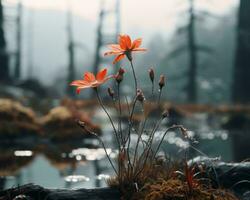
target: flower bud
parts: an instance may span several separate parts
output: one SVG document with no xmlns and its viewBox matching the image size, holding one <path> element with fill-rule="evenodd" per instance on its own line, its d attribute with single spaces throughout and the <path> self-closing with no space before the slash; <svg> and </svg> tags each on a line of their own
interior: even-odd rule
<svg viewBox="0 0 250 200">
<path fill-rule="evenodd" d="M 153 68 L 150 68 L 148 71 L 150 79 L 153 84 L 154 80 L 154 75 L 155 77 L 154 72 Z"/>
<path fill-rule="evenodd" d="M 166 110 L 162 113 L 162 117 L 165 118 L 169 117 L 169 114 L 168 110 Z"/>
<path fill-rule="evenodd" d="M 113 99 L 114 97 L 114 90 L 110 87 L 109 86 L 108 91 L 109 96 Z"/>
<path fill-rule="evenodd" d="M 139 102 L 140 100 L 141 104 L 145 99 L 145 97 L 141 89 L 138 89 L 137 92 L 137 97 L 136 97 Z"/>
<path fill-rule="evenodd" d="M 182 135 L 186 138 L 188 138 L 188 131 L 187 133 L 188 130 L 182 126 L 180 128 Z"/>
<path fill-rule="evenodd" d="M 160 75 L 159 83 L 160 91 L 162 88 L 163 87 L 165 86 L 165 76 L 164 75 Z"/>
<path fill-rule="evenodd" d="M 78 119 L 77 118 L 76 122 L 79 127 L 83 129 L 86 134 L 93 135 L 98 137 L 97 134 L 91 131 L 87 128 L 86 123 Z"/>
<path fill-rule="evenodd" d="M 123 79 L 123 75 L 125 72 L 126 71 L 122 68 L 121 67 L 115 77 L 116 80 L 119 84 Z"/>
<path fill-rule="evenodd" d="M 120 68 L 118 72 L 118 74 L 123 75 L 125 72 L 126 71 L 122 68 Z"/>
<path fill-rule="evenodd" d="M 86 127 L 86 123 L 78 119 L 77 118 L 76 122 L 81 128 L 85 129 Z"/>
</svg>

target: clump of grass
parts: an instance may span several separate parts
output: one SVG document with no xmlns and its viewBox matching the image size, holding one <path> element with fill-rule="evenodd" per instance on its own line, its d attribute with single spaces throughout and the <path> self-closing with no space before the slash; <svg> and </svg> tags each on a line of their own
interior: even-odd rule
<svg viewBox="0 0 250 200">
<path fill-rule="evenodd" d="M 160 178 L 155 181 L 156 182 L 146 184 L 140 192 L 134 194 L 134 195 L 131 200 L 137 200 L 141 199 L 148 200 L 188 200 L 237 200 L 237 199 L 234 195 L 229 192 L 225 190 L 214 189 L 212 188 L 207 188 L 207 186 L 199 185 L 193 189 L 192 193 L 189 193 L 189 188 L 187 183 L 182 181 L 178 179 L 173 179 L 175 178 L 165 180 L 165 179 Z"/>
<path fill-rule="evenodd" d="M 135 187 L 130 184 L 134 181 L 128 179 L 125 177 L 122 185 L 121 186 L 116 176 L 108 180 L 108 185 L 111 187 L 115 187 L 119 188 L 122 195 L 123 200 L 166 200 L 238 200 L 238 198 L 229 191 L 218 188 L 213 188 L 210 182 L 209 178 L 204 178 L 199 171 L 195 172 L 195 167 L 186 168 L 186 164 L 184 165 L 181 163 L 174 162 L 170 160 L 165 160 L 163 163 L 161 159 L 161 161 L 157 162 L 152 165 L 146 165 L 139 177 L 137 177 L 137 186 L 138 190 L 135 190 Z M 180 166 L 184 167 L 182 171 L 177 171 Z M 178 176 L 181 174 L 183 176 Z"/>
<path fill-rule="evenodd" d="M 184 161 L 179 164 L 170 160 L 159 159 L 158 153 L 166 135 L 171 131 L 175 130 L 179 130 L 180 134 L 190 143 L 194 142 L 192 138 L 189 138 L 187 131 L 182 125 L 174 125 L 165 129 L 161 138 L 158 142 L 155 136 L 160 127 L 162 122 L 168 117 L 168 111 L 164 111 L 163 113 L 158 115 L 159 119 L 153 123 L 152 127 L 148 130 L 147 125 L 149 117 L 144 108 L 147 101 L 142 90 L 139 86 L 137 76 L 135 72 L 132 53 L 147 50 L 140 47 L 142 41 L 140 38 L 132 41 L 128 35 L 120 35 L 119 40 L 119 44 L 114 44 L 110 45 L 111 50 L 104 55 L 116 55 L 114 62 L 115 63 L 126 57 L 129 61 L 134 80 L 134 93 L 132 97 L 132 101 L 128 102 L 127 97 L 122 97 L 121 92 L 121 86 L 126 70 L 122 68 L 119 68 L 116 75 L 107 76 L 107 69 L 100 70 L 97 75 L 87 72 L 84 75 L 84 79 L 74 81 L 70 84 L 77 87 L 77 94 L 82 89 L 89 88 L 93 88 L 99 103 L 101 107 L 107 116 L 113 129 L 114 136 L 117 144 L 118 150 L 117 162 L 114 162 L 108 154 L 104 143 L 99 135 L 89 130 L 84 122 L 78 120 L 78 125 L 83 128 L 85 132 L 98 138 L 106 153 L 108 159 L 115 173 L 115 177 L 108 180 L 109 187 L 117 187 L 120 191 L 123 200 L 140 200 L 144 199 L 149 200 L 164 200 L 168 199 L 181 200 L 218 200 L 222 199 L 227 200 L 234 200 L 237 198 L 228 192 L 212 188 L 208 180 L 205 182 L 201 182 L 202 179 L 198 179 L 194 168 L 190 168 L 187 163 L 187 155 Z M 117 111 L 117 117 L 118 125 L 116 126 L 112 117 L 106 108 L 102 100 L 98 87 L 107 81 L 112 78 L 116 80 L 116 89 L 109 88 L 108 93 Z M 166 82 L 165 74 L 160 75 L 158 83 L 158 92 L 155 96 L 155 73 L 153 68 L 150 68 L 148 72 L 149 78 L 151 82 L 151 94 L 150 98 L 156 96 L 155 101 L 160 108 L 161 99 Z M 144 117 L 137 127 L 134 121 L 136 110 L 140 112 Z M 133 133 L 137 135 L 134 147 L 131 143 Z M 122 123 L 122 117 L 127 114 L 126 127 Z M 127 109 L 122 108 L 124 100 L 127 105 Z M 146 134 L 147 138 L 141 137 Z"/>
</svg>

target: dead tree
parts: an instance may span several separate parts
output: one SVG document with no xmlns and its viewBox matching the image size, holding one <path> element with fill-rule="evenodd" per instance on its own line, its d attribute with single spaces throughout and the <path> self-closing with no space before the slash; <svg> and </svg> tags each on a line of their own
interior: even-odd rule
<svg viewBox="0 0 250 200">
<path fill-rule="evenodd" d="M 16 59 L 14 73 L 14 77 L 17 79 L 19 79 L 21 75 L 21 60 L 22 42 L 22 22 L 21 24 L 22 16 L 22 4 L 20 0 L 17 7 L 18 14 L 17 12 L 16 25 L 16 44 L 17 48 L 16 53 Z"/>
<path fill-rule="evenodd" d="M 233 76 L 233 85 L 232 98 L 233 102 L 238 103 L 244 103 L 242 104 L 250 103 L 250 95 L 249 91 L 250 85 L 250 1 L 248 0 L 241 0 L 240 3 L 238 18 L 237 42 L 238 42 L 235 58 L 235 64 Z"/>
<path fill-rule="evenodd" d="M 177 56 L 179 56 L 187 52 L 188 54 L 188 70 L 186 74 L 188 79 L 187 84 L 185 88 L 187 94 L 187 98 L 188 102 L 192 103 L 196 103 L 198 99 L 197 95 L 198 91 L 197 86 L 197 81 L 198 73 L 197 75 L 198 65 L 198 53 L 206 53 L 210 54 L 213 50 L 209 47 L 205 45 L 197 43 L 196 30 L 196 23 L 198 19 L 203 18 L 214 16 L 209 13 L 195 10 L 194 5 L 194 0 L 189 0 L 189 8 L 187 12 L 189 17 L 188 24 L 177 29 L 177 33 L 180 34 L 185 33 L 186 35 L 186 44 L 179 46 L 169 53 L 168 58 L 169 59 L 173 59 Z"/>
<path fill-rule="evenodd" d="M 75 79 L 75 47 L 73 35 L 73 31 L 72 22 L 73 24 L 72 18 L 72 14 L 70 10 L 68 11 L 67 20 L 68 20 L 67 23 L 68 43 L 68 54 L 69 58 L 68 65 L 68 69 L 67 86 L 67 91 L 68 95 L 72 97 L 75 93 L 73 88 L 69 86 L 69 83 Z"/>
<path fill-rule="evenodd" d="M 6 48 L 6 43 L 4 29 L 4 18 L 3 11 L 2 0 L 0 0 L 0 81 L 8 81 L 10 77 L 9 76 L 9 71 L 8 58 L 8 54 Z"/>
<path fill-rule="evenodd" d="M 110 43 L 116 43 L 117 38 L 120 32 L 120 0 L 114 0 L 114 3 L 113 8 L 109 9 L 105 8 L 107 2 L 103 0 L 102 2 L 101 0 L 99 15 L 99 20 L 97 28 L 96 43 L 94 60 L 93 65 L 93 73 L 95 74 L 98 72 L 100 65 L 106 61 L 103 57 L 102 52 L 102 47 L 107 44 Z M 108 23 L 111 27 L 105 27 L 107 26 L 105 22 L 106 22 L 107 17 L 112 15 L 113 16 L 115 20 L 113 21 L 116 23 L 112 24 Z M 111 33 L 107 33 L 107 29 L 112 30 L 114 31 Z M 95 96 L 95 93 L 93 92 L 91 97 Z"/>
</svg>

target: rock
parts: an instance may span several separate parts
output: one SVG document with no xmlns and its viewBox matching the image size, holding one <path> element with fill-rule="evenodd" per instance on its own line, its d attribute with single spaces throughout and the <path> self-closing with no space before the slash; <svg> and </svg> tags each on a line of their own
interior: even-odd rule
<svg viewBox="0 0 250 200">
<path fill-rule="evenodd" d="M 209 173 L 209 177 L 213 180 L 212 184 L 215 186 L 219 186 L 233 191 L 239 196 L 243 199 L 243 195 L 248 195 L 250 194 L 246 193 L 250 191 L 250 162 L 228 163 L 221 161 L 217 158 L 197 157 L 189 161 L 189 164 L 200 164 L 205 167 L 205 171 Z"/>
<path fill-rule="evenodd" d="M 18 102 L 8 99 L 0 99 L 0 122 L 1 120 L 0 127 L 0 137 L 3 138 L 23 137 L 27 135 L 32 136 L 36 135 L 39 131 L 39 126 L 37 122 L 36 121 L 35 114 L 32 109 L 25 107 Z"/>
<path fill-rule="evenodd" d="M 59 140 L 72 139 L 76 139 L 88 137 L 93 137 L 93 136 L 86 133 L 77 125 L 76 120 L 80 119 L 78 120 L 84 121 L 89 130 L 99 134 L 101 133 L 100 127 L 98 125 L 94 124 L 91 122 L 91 118 L 88 114 L 83 112 L 79 112 L 75 109 L 71 109 L 65 106 L 59 106 L 50 110 L 50 112 L 40 120 L 43 127 L 45 137 L 50 138 L 54 140 Z"/>
</svg>

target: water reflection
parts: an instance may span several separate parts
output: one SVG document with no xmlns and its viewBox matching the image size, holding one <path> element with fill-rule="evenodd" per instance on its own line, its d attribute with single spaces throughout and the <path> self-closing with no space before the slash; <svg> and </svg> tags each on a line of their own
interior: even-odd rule
<svg viewBox="0 0 250 200">
<path fill-rule="evenodd" d="M 82 187 L 86 188 L 101 187 L 106 185 L 106 180 L 113 172 L 109 164 L 104 151 L 98 144 L 96 140 L 92 139 L 83 139 L 85 140 L 69 141 L 71 140 L 55 143 L 48 141 L 41 141 L 37 143 L 33 142 L 16 142 L 4 143 L 0 145 L 0 189 L 10 188 L 11 187 L 28 183 L 34 183 L 45 187 L 62 188 L 75 188 Z M 247 151 L 250 140 L 248 129 L 231 129 L 223 127 L 220 125 L 223 120 L 223 116 L 215 116 L 214 118 L 207 114 L 199 114 L 189 118 L 179 119 L 178 124 L 182 124 L 192 130 L 188 132 L 189 136 L 194 137 L 200 142 L 196 144 L 192 144 L 196 148 L 208 155 L 212 157 L 220 157 L 225 161 L 238 161 L 250 157 L 250 152 Z M 189 144 L 182 136 L 179 132 L 170 132 L 166 136 L 162 146 L 160 152 L 164 154 L 169 154 L 174 157 L 183 156 L 183 150 L 187 148 Z M 104 132 L 103 138 L 108 147 L 107 151 L 113 159 L 116 159 L 117 154 L 110 129 L 106 128 Z M 156 146 L 163 134 L 168 122 L 165 122 L 156 133 Z M 198 156 L 200 153 L 190 148 L 190 156 Z M 136 143 L 137 135 L 133 134 L 131 144 Z M 146 140 L 148 136 L 146 134 L 141 137 Z M 150 124 L 155 124 L 153 118 Z"/>
<path fill-rule="evenodd" d="M 67 176 L 64 178 L 66 182 L 78 182 L 89 181 L 90 179 L 91 178 L 81 175 L 69 175 L 71 176 Z"/>
<path fill-rule="evenodd" d="M 81 160 L 80 158 L 84 157 L 85 159 L 90 161 L 103 159 L 105 156 L 106 158 L 106 156 L 105 152 L 103 148 L 92 149 L 86 148 L 77 148 L 79 149 L 74 149 L 70 154 L 70 156 L 75 156 L 75 157 L 80 159 Z M 106 149 L 108 154 L 109 154 L 113 151 L 109 148 Z"/>
<path fill-rule="evenodd" d="M 18 150 L 14 147 L 10 147 L 6 145 L 1 145 L 0 150 L 1 150 L 0 159 L 0 189 L 6 188 L 5 187 L 5 185 L 7 181 L 11 180 L 15 180 L 15 185 L 20 185 L 22 182 L 21 178 L 20 169 L 26 166 L 33 161 L 34 157 L 33 153 L 30 149 L 29 151 Z"/>
<path fill-rule="evenodd" d="M 32 182 L 32 183 L 39 184 L 45 187 L 53 187 L 66 188 L 83 187 L 87 188 L 100 187 L 105 185 L 105 178 L 109 176 L 104 174 L 112 174 L 112 173 L 108 166 L 106 161 L 105 152 L 100 148 L 96 148 L 88 146 L 88 148 L 79 148 L 84 145 L 82 144 L 75 145 L 63 143 L 56 143 L 54 144 L 51 143 L 47 144 L 38 144 L 32 149 L 28 150 L 19 145 L 14 146 L 10 144 L 11 148 L 7 146 L 1 146 L 0 163 L 0 190 L 3 189 Z M 108 149 L 108 153 L 111 153 L 111 149 Z"/>
</svg>

